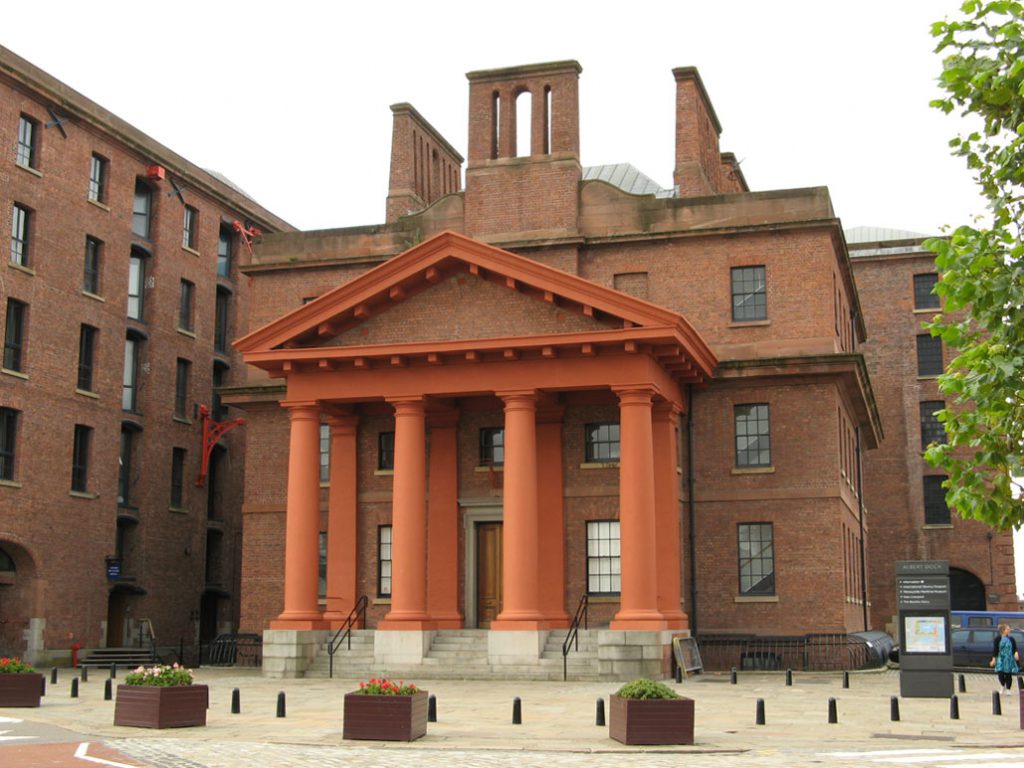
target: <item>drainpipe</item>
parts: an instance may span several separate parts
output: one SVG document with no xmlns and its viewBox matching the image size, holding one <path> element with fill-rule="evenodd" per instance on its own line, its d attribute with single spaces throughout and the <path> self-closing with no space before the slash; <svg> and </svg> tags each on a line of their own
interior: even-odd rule
<svg viewBox="0 0 1024 768">
<path fill-rule="evenodd" d="M 864 519 L 864 509 L 862 479 L 861 432 L 859 425 L 855 431 L 856 443 L 855 452 L 856 456 L 858 509 L 859 513 L 859 523 L 860 539 L 859 543 L 860 555 L 861 587 L 861 595 L 863 614 L 864 631 L 868 631 L 869 627 L 868 612 L 868 598 L 866 576 Z"/>
<path fill-rule="evenodd" d="M 693 443 L 693 385 L 688 383 L 686 387 L 687 399 L 687 428 L 686 433 L 687 455 L 687 499 L 689 530 L 690 591 L 690 602 L 689 611 L 691 635 L 695 636 L 697 632 L 697 612 L 696 553 L 694 489 L 695 485 Z"/>
</svg>

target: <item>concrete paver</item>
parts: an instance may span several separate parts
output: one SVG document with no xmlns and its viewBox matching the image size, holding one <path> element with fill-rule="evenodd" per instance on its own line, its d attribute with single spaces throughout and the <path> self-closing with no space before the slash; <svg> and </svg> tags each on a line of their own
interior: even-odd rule
<svg viewBox="0 0 1024 768">
<path fill-rule="evenodd" d="M 68 697 L 69 676 L 48 690 L 41 709 L 0 710 L 0 714 L 67 729 L 154 768 L 226 768 L 268 766 L 394 765 L 397 759 L 419 765 L 500 766 L 647 766 L 678 765 L 682 754 L 707 766 L 891 765 L 915 759 L 920 766 L 1024 763 L 1024 732 L 1019 728 L 1019 695 L 1001 695 L 1003 716 L 992 715 L 993 674 L 966 674 L 967 692 L 958 694 L 960 719 L 951 719 L 947 699 L 900 699 L 900 722 L 890 721 L 890 697 L 899 694 L 898 672 L 851 673 L 850 689 L 843 689 L 841 673 L 795 673 L 792 688 L 779 673 L 741 673 L 738 685 L 730 685 L 728 675 L 704 674 L 672 687 L 696 701 L 696 743 L 691 746 L 637 748 L 624 746 L 608 738 L 608 728 L 594 725 L 598 697 L 605 699 L 618 687 L 613 683 L 454 681 L 414 681 L 437 697 L 438 722 L 429 724 L 426 737 L 411 743 L 348 742 L 341 738 L 342 694 L 359 686 L 357 681 L 316 679 L 278 680 L 263 678 L 257 670 L 196 669 L 196 679 L 212 687 L 207 727 L 153 731 L 113 726 L 113 702 L 103 701 L 103 676 L 94 674 L 75 700 Z M 512 699 L 522 698 L 523 725 L 512 725 Z M 287 693 L 287 718 L 275 717 L 278 691 Z M 765 700 L 766 726 L 755 725 L 756 699 Z M 836 697 L 839 723 L 827 723 L 828 698 Z M 232 688 L 241 691 L 241 714 L 230 714 Z M 0 764 L 17 768 L 4 757 L 13 754 L 0 750 Z"/>
</svg>

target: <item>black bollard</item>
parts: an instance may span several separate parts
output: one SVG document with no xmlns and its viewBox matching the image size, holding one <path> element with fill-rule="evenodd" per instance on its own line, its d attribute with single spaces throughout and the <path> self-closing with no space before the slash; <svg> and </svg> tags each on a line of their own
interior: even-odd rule
<svg viewBox="0 0 1024 768">
<path fill-rule="evenodd" d="M 41 696 L 46 696 L 46 680 L 45 676 L 41 676 L 40 680 L 41 686 Z"/>
<path fill-rule="evenodd" d="M 437 712 L 436 697 L 434 694 L 430 694 L 428 698 L 428 707 L 427 722 L 437 722 Z"/>
<path fill-rule="evenodd" d="M 683 673 L 682 668 L 676 665 L 675 674 L 675 683 L 682 683 Z"/>
<path fill-rule="evenodd" d="M 737 671 L 735 667 L 732 667 L 731 672 L 731 677 L 730 681 L 733 685 L 737 684 Z"/>
<path fill-rule="evenodd" d="M 596 704 L 596 713 L 595 726 L 606 726 L 605 705 L 603 698 L 599 697 Z"/>
<path fill-rule="evenodd" d="M 110 679 L 117 679 L 117 664 L 113 662 L 110 666 Z"/>
<path fill-rule="evenodd" d="M 1000 695 L 998 691 L 994 691 L 992 694 L 992 715 L 1002 715 L 1001 706 L 1001 700 Z"/>
<path fill-rule="evenodd" d="M 513 701 L 512 724 L 522 724 L 521 701 L 520 697 L 515 697 Z"/>
<path fill-rule="evenodd" d="M 896 722 L 900 721 L 899 700 L 897 696 L 891 696 L 890 703 L 890 717 L 891 721 Z"/>
<path fill-rule="evenodd" d="M 88 667 L 82 666 L 81 669 L 81 682 L 88 682 Z"/>
<path fill-rule="evenodd" d="M 276 715 L 278 718 L 282 718 L 286 717 L 286 699 L 284 691 L 280 691 L 277 698 L 277 710 Z"/>
<path fill-rule="evenodd" d="M 842 687 L 847 690 L 850 686 L 849 671 L 843 671 L 843 680 Z"/>
<path fill-rule="evenodd" d="M 51 668 L 51 674 L 50 681 L 51 685 L 56 685 L 58 681 L 58 671 L 56 667 Z"/>
<path fill-rule="evenodd" d="M 786 686 L 793 686 L 793 676 L 792 669 L 786 669 Z"/>
<path fill-rule="evenodd" d="M 838 724 L 837 707 L 837 700 L 833 697 L 828 698 L 828 724 Z"/>
<path fill-rule="evenodd" d="M 1017 678 L 1018 686 L 1018 690 L 1020 691 L 1024 691 L 1024 676 L 1018 676 Z"/>
<path fill-rule="evenodd" d="M 104 690 L 104 700 L 108 701 L 112 700 L 112 682 L 109 678 L 105 681 Z"/>
<path fill-rule="evenodd" d="M 955 720 L 959 720 L 959 709 L 958 698 L 956 694 L 953 694 L 950 699 L 950 718 Z"/>
<path fill-rule="evenodd" d="M 964 673 L 960 673 L 958 679 L 958 689 L 959 693 L 966 693 L 966 685 Z"/>
<path fill-rule="evenodd" d="M 764 699 L 760 698 L 756 700 L 756 725 L 765 725 L 765 706 Z"/>
<path fill-rule="evenodd" d="M 231 713 L 234 714 L 240 714 L 240 689 L 234 688 L 232 692 Z"/>
<path fill-rule="evenodd" d="M 78 698 L 79 694 L 79 681 L 77 677 L 72 679 L 70 689 L 70 698 Z"/>
</svg>

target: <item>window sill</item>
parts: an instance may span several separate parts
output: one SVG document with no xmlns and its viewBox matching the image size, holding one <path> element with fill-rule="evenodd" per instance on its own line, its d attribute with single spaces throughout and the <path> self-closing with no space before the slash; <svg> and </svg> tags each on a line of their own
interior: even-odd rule
<svg viewBox="0 0 1024 768">
<path fill-rule="evenodd" d="M 93 199 L 87 197 L 87 202 L 92 205 L 98 208 L 107 212 L 111 210 L 109 206 L 98 200 Z"/>
<path fill-rule="evenodd" d="M 73 490 L 69 492 L 70 497 L 81 499 L 91 500 L 99 498 L 99 494 L 90 492 L 82 491 L 77 491 Z"/>
<path fill-rule="evenodd" d="M 5 368 L 0 368 L 0 373 L 6 374 L 19 379 L 28 380 L 29 376 L 22 372 L 9 369 Z"/>
<path fill-rule="evenodd" d="M 185 515 L 189 514 L 189 510 L 187 508 L 183 508 L 179 507 L 169 506 L 168 509 L 169 512 L 177 514 Z"/>
<path fill-rule="evenodd" d="M 492 471 L 500 473 L 504 471 L 503 465 L 484 465 L 480 466 L 477 466 L 474 468 L 474 472 L 479 473 L 487 473 Z"/>
<path fill-rule="evenodd" d="M 761 467 L 739 468 L 733 467 L 730 474 L 737 475 L 773 474 L 774 474 L 776 470 L 772 465 L 768 467 Z"/>
<path fill-rule="evenodd" d="M 916 377 L 918 381 L 935 381 L 942 374 L 932 374 L 928 375 L 919 375 Z"/>
<path fill-rule="evenodd" d="M 192 426 L 192 420 L 186 418 L 175 414 L 172 418 L 173 421 L 180 424 Z"/>
<path fill-rule="evenodd" d="M 584 462 L 579 464 L 579 469 L 585 470 L 604 469 L 616 469 L 620 467 L 620 462 Z"/>
<path fill-rule="evenodd" d="M 179 327 L 178 326 L 177 332 L 182 335 L 189 337 L 196 340 L 196 332 Z"/>
<path fill-rule="evenodd" d="M 913 314 L 929 314 L 936 315 L 942 313 L 942 309 L 939 305 L 938 307 L 918 308 L 915 307 L 912 311 Z"/>
<path fill-rule="evenodd" d="M 954 528 L 953 523 L 948 523 L 938 524 L 934 523 L 930 524 L 927 523 L 922 526 L 922 530 L 950 530 Z"/>
<path fill-rule="evenodd" d="M 771 320 L 764 320 L 736 321 L 730 321 L 727 327 L 732 328 L 761 327 L 767 327 L 771 325 Z"/>
<path fill-rule="evenodd" d="M 319 483 L 319 487 L 322 488 L 330 488 L 330 482 L 328 481 L 320 481 Z"/>
<path fill-rule="evenodd" d="M 0 487 L 21 488 L 22 484 L 19 482 L 11 480 L 6 480 L 0 479 Z"/>
<path fill-rule="evenodd" d="M 82 396 L 98 400 L 100 395 L 92 391 L 76 388 L 75 393 Z"/>
<path fill-rule="evenodd" d="M 391 605 L 391 600 L 390 596 L 385 598 L 377 598 L 373 599 L 372 604 L 375 605 Z"/>
<path fill-rule="evenodd" d="M 621 601 L 621 597 L 617 595 L 588 595 L 588 603 L 595 604 L 619 604 Z"/>
<path fill-rule="evenodd" d="M 83 289 L 81 292 L 82 295 L 90 299 L 104 303 L 107 302 L 105 298 L 97 294 L 92 293 Z"/>
<path fill-rule="evenodd" d="M 183 244 L 182 250 L 191 254 L 195 256 L 200 257 L 201 253 L 197 250 Z"/>
<path fill-rule="evenodd" d="M 25 265 L 13 262 L 9 262 L 8 265 L 11 268 L 29 275 L 34 276 L 36 275 L 36 271 L 33 269 Z"/>
<path fill-rule="evenodd" d="M 394 469 L 375 469 L 373 472 L 374 476 L 394 476 Z"/>
<path fill-rule="evenodd" d="M 734 597 L 734 603 L 778 603 L 780 598 L 776 595 L 742 595 Z"/>
<path fill-rule="evenodd" d="M 40 171 L 33 167 L 24 165 L 20 163 L 15 163 L 16 167 L 30 174 L 39 178 L 42 178 L 43 175 Z"/>
</svg>

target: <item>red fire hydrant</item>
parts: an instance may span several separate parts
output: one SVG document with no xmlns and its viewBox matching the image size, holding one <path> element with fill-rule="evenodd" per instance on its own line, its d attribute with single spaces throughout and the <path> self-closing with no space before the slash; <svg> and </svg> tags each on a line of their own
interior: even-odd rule
<svg viewBox="0 0 1024 768">
<path fill-rule="evenodd" d="M 81 644 L 76 642 L 70 646 L 71 652 L 71 667 L 78 667 L 78 651 L 82 648 Z"/>
</svg>

